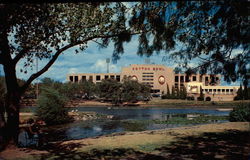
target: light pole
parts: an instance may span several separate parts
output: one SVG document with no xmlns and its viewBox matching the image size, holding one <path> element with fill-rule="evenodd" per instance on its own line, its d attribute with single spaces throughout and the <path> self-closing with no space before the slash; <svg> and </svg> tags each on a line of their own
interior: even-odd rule
<svg viewBox="0 0 250 160">
<path fill-rule="evenodd" d="M 109 73 L 109 68 L 110 58 L 108 58 L 106 59 L 107 67 L 107 73 Z"/>
<path fill-rule="evenodd" d="M 38 89 L 39 89 L 38 83 L 38 79 L 37 77 L 36 90 L 36 99 L 38 99 L 38 95 L 39 93 Z M 36 57 L 36 72 L 38 72 L 38 57 Z"/>
</svg>

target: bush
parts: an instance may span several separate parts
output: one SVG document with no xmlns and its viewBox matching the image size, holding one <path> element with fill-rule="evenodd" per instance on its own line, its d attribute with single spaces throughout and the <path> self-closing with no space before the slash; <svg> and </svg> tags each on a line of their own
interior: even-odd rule
<svg viewBox="0 0 250 160">
<path fill-rule="evenodd" d="M 197 100 L 200 101 L 204 101 L 204 97 L 198 97 Z"/>
<path fill-rule="evenodd" d="M 67 122 L 71 121 L 71 119 L 68 115 L 68 111 L 65 107 L 66 102 L 66 98 L 64 96 L 60 95 L 58 91 L 50 87 L 45 88 L 42 91 L 41 95 L 39 96 L 37 104 L 38 104 L 38 107 L 36 111 L 36 115 L 41 119 L 46 122 L 46 124 L 50 125 L 67 123 Z"/>
<path fill-rule="evenodd" d="M 230 112 L 229 116 L 229 120 L 232 121 L 238 121 L 243 122 L 247 121 L 250 122 L 250 103 L 246 104 L 242 104 L 244 103 L 241 104 L 233 109 L 234 110 Z"/>
<path fill-rule="evenodd" d="M 192 96 L 188 96 L 187 99 L 188 100 L 194 100 L 196 99 Z"/>
<path fill-rule="evenodd" d="M 161 97 L 161 99 L 169 99 L 168 95 L 167 94 L 163 94 Z"/>
</svg>

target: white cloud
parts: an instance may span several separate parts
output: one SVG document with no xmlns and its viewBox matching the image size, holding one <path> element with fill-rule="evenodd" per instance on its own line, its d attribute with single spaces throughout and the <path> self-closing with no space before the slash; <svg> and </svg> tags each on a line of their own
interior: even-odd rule
<svg viewBox="0 0 250 160">
<path fill-rule="evenodd" d="M 95 73 L 107 73 L 107 67 L 108 67 L 105 59 L 103 60 L 104 59 L 99 59 L 90 67 L 90 71 L 91 70 Z M 109 64 L 109 72 L 112 73 L 117 72 L 115 73 L 120 72 L 120 70 L 117 66 L 113 64 Z"/>
<path fill-rule="evenodd" d="M 243 53 L 243 49 L 233 49 L 231 54 L 230 57 L 231 58 L 233 58 L 238 55 Z"/>
<path fill-rule="evenodd" d="M 78 73 L 79 72 L 77 68 L 70 68 L 68 72 L 69 73 Z"/>
</svg>

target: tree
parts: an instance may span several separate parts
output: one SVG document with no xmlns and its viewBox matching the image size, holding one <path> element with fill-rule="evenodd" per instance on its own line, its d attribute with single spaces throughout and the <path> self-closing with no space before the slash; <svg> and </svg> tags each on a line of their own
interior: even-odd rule
<svg viewBox="0 0 250 160">
<path fill-rule="evenodd" d="M 47 87 L 42 89 L 42 92 L 38 99 L 38 106 L 36 110 L 36 114 L 40 119 L 44 121 L 49 125 L 60 124 L 68 122 L 71 120 L 69 116 L 68 117 L 68 112 L 66 108 L 65 107 L 66 101 L 67 98 L 62 95 L 56 90 L 55 89 L 50 87 Z"/>
<path fill-rule="evenodd" d="M 169 85 L 167 83 L 167 93 L 166 95 L 169 99 L 171 95 L 170 92 Z"/>
<path fill-rule="evenodd" d="M 144 84 L 139 83 L 139 82 L 134 80 L 126 79 L 122 84 L 122 102 L 137 102 L 140 98 L 141 100 L 146 99 L 148 99 L 150 96 L 150 87 Z"/>
<path fill-rule="evenodd" d="M 122 100 L 125 102 L 130 102 L 137 101 L 137 97 L 140 96 L 140 85 L 137 81 L 128 79 L 126 81 L 125 79 L 122 85 Z"/>
<path fill-rule="evenodd" d="M 155 50 L 158 53 L 163 50 L 169 53 L 170 50 L 175 48 L 176 44 L 180 42 L 183 46 L 181 50 L 172 54 L 173 58 L 181 59 L 185 61 L 184 65 L 192 59 L 196 58 L 201 59 L 202 63 L 199 68 L 201 72 L 205 72 L 210 65 L 215 71 L 215 73 L 223 73 L 228 80 L 234 81 L 240 77 L 246 79 L 246 65 L 249 60 L 249 37 L 248 32 L 249 28 L 248 21 L 248 1 L 237 2 L 230 0 L 231 1 L 199 2 L 141 2 L 131 3 L 131 7 L 126 7 L 122 2 L 110 3 L 98 3 L 29 4 L 0 4 L 0 46 L 0 63 L 4 69 L 7 92 L 6 97 L 6 107 L 8 118 L 6 124 L 9 140 L 14 140 L 17 144 L 20 97 L 34 80 L 48 70 L 62 53 L 70 48 L 74 48 L 76 53 L 87 48 L 89 42 L 95 42 L 101 47 L 107 47 L 111 40 L 114 44 L 113 60 L 117 60 L 123 52 L 123 42 L 130 42 L 132 35 L 138 35 L 139 44 L 137 54 L 151 56 Z M 45 59 L 49 59 L 48 63 L 37 72 L 31 75 L 23 85 L 18 84 L 16 73 L 16 64 L 21 60 L 26 60 L 23 67 L 20 71 L 27 73 L 28 68 L 32 66 L 33 62 L 37 58 L 40 60 Z M 243 51 L 238 54 L 232 54 L 233 49 L 240 49 Z M 131 11 L 130 16 L 125 14 Z"/>
<path fill-rule="evenodd" d="M 151 87 L 148 85 L 139 83 L 140 85 L 140 90 L 139 94 L 142 98 L 144 100 L 150 100 L 151 94 L 150 95 Z"/>
<path fill-rule="evenodd" d="M 77 95 L 81 93 L 82 89 L 82 85 L 81 87 L 80 84 L 76 83 L 72 83 L 68 82 L 70 83 L 64 83 L 61 85 L 62 86 L 58 88 L 58 90 L 60 93 L 61 94 L 66 97 L 70 100 L 75 99 Z"/>
<path fill-rule="evenodd" d="M 202 101 L 204 101 L 204 97 L 205 99 L 202 89 L 201 85 L 200 88 L 200 94 L 198 98 L 197 99 L 197 100 Z"/>
<path fill-rule="evenodd" d="M 233 99 L 238 100 L 243 100 L 244 96 L 242 86 L 241 84 L 239 89 L 238 89 L 236 97 Z"/>
<path fill-rule="evenodd" d="M 247 85 L 244 86 L 243 94 L 244 100 L 248 100 L 250 98 L 249 95 L 250 92 L 248 91 L 250 91 Z"/>
<path fill-rule="evenodd" d="M 140 33 L 140 31 L 134 30 L 134 32 L 126 30 L 124 13 L 125 15 L 125 6 L 120 3 L 114 3 L 114 5 L 109 3 L 84 3 L 74 4 L 0 4 L 0 12 L 2 16 L 0 18 L 0 62 L 3 66 L 5 74 L 7 90 L 6 106 L 8 117 L 6 124 L 9 135 L 8 139 L 17 143 L 18 133 L 19 111 L 20 98 L 32 81 L 48 70 L 51 66 L 63 52 L 70 48 L 77 47 L 75 52 L 79 52 L 79 49 L 83 50 L 87 47 L 87 43 L 91 41 L 101 40 L 101 46 L 104 47 L 108 45 L 111 39 L 115 44 L 115 53 L 119 53 L 122 52 L 122 43 L 125 41 L 129 41 L 131 35 Z M 22 86 L 17 83 L 16 68 L 16 64 L 22 59 L 26 59 L 24 66 L 25 67 L 19 71 L 26 73 L 29 67 L 31 67 L 35 58 L 42 59 L 49 59 L 49 62 L 40 70 L 36 73 L 32 74 Z"/>
<path fill-rule="evenodd" d="M 125 102 L 130 102 L 128 103 L 139 101 L 137 100 L 143 99 L 141 100 L 148 99 L 150 96 L 150 87 L 146 85 L 140 83 L 136 81 L 129 79 L 124 79 L 122 83 L 119 82 L 113 79 L 105 79 L 98 83 L 98 88 L 100 97 L 105 99 L 107 100 L 111 100 L 114 105 L 119 105 Z"/>
<path fill-rule="evenodd" d="M 176 98 L 179 99 L 180 99 L 180 90 L 178 86 L 176 89 Z"/>
<path fill-rule="evenodd" d="M 171 93 L 170 92 L 169 85 L 167 83 L 167 93 L 161 96 L 163 97 L 160 98 L 165 99 L 171 99 L 172 97 Z"/>
<path fill-rule="evenodd" d="M 6 91 L 5 87 L 6 88 L 5 86 L 4 77 L 1 77 L 0 75 L 0 120 L 1 118 L 0 124 L 0 128 L 3 127 L 4 124 L 2 123 L 4 120 L 4 115 L 5 107 L 4 109 L 5 97 Z M 1 143 L 1 139 L 0 141 Z"/>
<path fill-rule="evenodd" d="M 187 95 L 186 87 L 184 85 L 181 89 L 180 95 L 180 99 L 186 99 Z"/>
<path fill-rule="evenodd" d="M 53 79 L 46 77 L 42 79 L 40 84 L 41 86 L 41 87 L 45 88 L 46 87 L 50 87 L 54 88 L 55 82 Z"/>
<path fill-rule="evenodd" d="M 113 104 L 117 105 L 120 104 L 121 104 L 122 92 L 123 92 L 122 88 L 122 84 L 117 81 L 113 79 L 104 79 L 98 84 L 99 94 L 101 98 L 105 98 L 107 100 L 111 100 Z"/>
<path fill-rule="evenodd" d="M 94 95 L 97 91 L 96 85 L 91 81 L 83 81 L 78 85 L 80 85 L 83 91 L 86 95 L 88 98 L 89 98 Z"/>
<path fill-rule="evenodd" d="M 176 87 L 172 86 L 171 97 L 172 99 L 176 99 L 176 95 L 175 88 Z"/>
<path fill-rule="evenodd" d="M 174 58 L 182 61 L 182 63 L 179 61 L 180 67 L 187 67 L 191 59 L 198 59 L 198 64 L 192 68 L 203 73 L 209 72 L 216 74 L 220 73 L 224 75 L 225 80 L 230 81 L 235 81 L 241 77 L 246 84 L 249 77 L 249 69 L 247 72 L 247 65 L 250 60 L 249 53 L 250 46 L 249 43 L 249 16 L 248 11 L 249 1 L 242 1 L 238 2 L 231 0 L 227 1 L 214 1 L 207 2 L 203 1 L 199 2 L 185 2 L 177 3 L 178 16 L 173 22 L 183 30 L 177 35 L 177 39 L 181 42 L 180 45 L 183 48 L 171 55 Z"/>
<path fill-rule="evenodd" d="M 243 121 L 247 122 L 250 122 L 250 103 L 245 103 L 247 104 L 242 103 L 238 105 L 239 106 L 234 107 L 232 111 L 230 112 L 229 116 L 229 120 L 235 122 L 233 121 L 238 121 L 245 122 Z"/>
</svg>

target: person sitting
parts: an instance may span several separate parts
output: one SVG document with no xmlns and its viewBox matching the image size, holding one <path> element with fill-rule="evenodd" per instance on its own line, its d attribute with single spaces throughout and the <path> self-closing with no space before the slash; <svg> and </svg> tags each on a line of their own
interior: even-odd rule
<svg viewBox="0 0 250 160">
<path fill-rule="evenodd" d="M 30 139 L 35 138 L 39 139 L 38 140 L 38 146 L 44 145 L 43 144 L 44 140 L 43 131 L 41 130 L 41 126 L 46 124 L 43 122 L 45 121 L 43 121 L 39 119 L 35 121 L 34 122 L 34 118 L 33 120 L 32 118 L 28 120 L 28 125 L 29 123 L 27 134 L 28 132 L 28 135 Z"/>
</svg>

